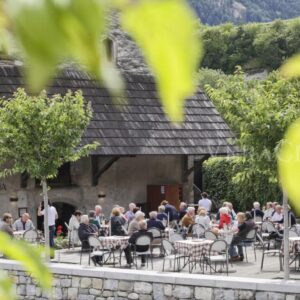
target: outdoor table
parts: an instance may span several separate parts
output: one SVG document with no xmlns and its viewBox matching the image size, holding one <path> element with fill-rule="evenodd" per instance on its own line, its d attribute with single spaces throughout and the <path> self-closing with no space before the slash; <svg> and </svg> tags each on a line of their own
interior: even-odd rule
<svg viewBox="0 0 300 300">
<path fill-rule="evenodd" d="M 190 240 L 185 240 L 175 241 L 175 247 L 178 251 L 180 254 L 184 254 L 188 256 L 195 257 L 200 257 L 204 255 L 209 254 L 208 253 L 210 246 L 214 241 L 210 240 L 202 239 L 188 239 Z M 215 253 L 216 256 L 219 253 Z"/>
<path fill-rule="evenodd" d="M 102 237 L 102 235 L 99 239 L 104 249 L 105 248 L 110 249 L 114 249 L 120 247 L 121 249 L 125 249 L 129 244 L 129 236 L 108 236 Z"/>
</svg>

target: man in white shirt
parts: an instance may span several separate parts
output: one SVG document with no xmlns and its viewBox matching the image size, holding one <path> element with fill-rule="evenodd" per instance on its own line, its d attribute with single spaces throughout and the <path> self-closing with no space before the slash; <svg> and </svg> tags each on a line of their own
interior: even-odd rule
<svg viewBox="0 0 300 300">
<path fill-rule="evenodd" d="M 208 199 L 208 194 L 205 192 L 203 192 L 202 195 L 202 199 L 199 200 L 198 205 L 199 209 L 201 207 L 205 208 L 208 214 L 210 214 L 212 205 L 212 203 L 210 199 Z"/>
<path fill-rule="evenodd" d="M 49 237 L 50 247 L 54 247 L 55 246 L 54 244 L 55 226 L 55 222 L 57 218 L 58 220 L 58 214 L 56 209 L 53 205 L 52 207 L 50 200 L 48 200 L 48 219 L 49 233 Z M 38 210 L 38 216 L 44 216 L 45 212 L 44 207 L 42 210 L 42 203 L 40 203 Z"/>
</svg>

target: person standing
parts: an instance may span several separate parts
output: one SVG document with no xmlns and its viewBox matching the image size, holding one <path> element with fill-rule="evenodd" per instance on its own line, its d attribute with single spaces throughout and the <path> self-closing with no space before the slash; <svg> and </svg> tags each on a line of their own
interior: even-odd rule
<svg viewBox="0 0 300 300">
<path fill-rule="evenodd" d="M 100 205 L 96 205 L 95 208 L 95 216 L 94 218 L 97 223 L 98 221 L 99 226 L 97 225 L 98 228 L 100 228 L 102 224 L 105 220 L 105 217 L 103 213 L 102 208 Z"/>
<path fill-rule="evenodd" d="M 49 239 L 50 247 L 54 247 L 55 246 L 54 242 L 55 228 L 55 222 L 57 218 L 58 220 L 58 214 L 56 209 L 51 203 L 49 199 L 48 201 L 48 217 L 49 235 Z M 41 202 L 38 208 L 38 216 L 44 216 L 45 212 L 45 209 L 42 209 L 42 204 Z"/>
<path fill-rule="evenodd" d="M 125 216 L 127 220 L 128 224 L 132 221 L 135 217 L 134 209 L 136 208 L 136 204 L 134 203 L 130 203 L 129 205 L 129 209 L 125 214 Z"/>
<path fill-rule="evenodd" d="M 19 231 L 26 230 L 35 229 L 35 228 L 32 221 L 30 219 L 30 215 L 27 213 L 23 213 L 25 214 L 22 214 L 21 218 L 20 218 L 13 223 L 13 230 L 15 231 Z"/>
<path fill-rule="evenodd" d="M 69 221 L 69 230 L 70 228 L 69 236 L 70 234 L 69 238 L 73 246 L 76 245 L 80 244 L 80 240 L 78 235 L 78 231 L 80 224 L 81 215 L 82 215 L 81 211 L 77 210 L 72 215 Z"/>
<path fill-rule="evenodd" d="M 206 211 L 208 215 L 210 215 L 212 206 L 212 202 L 209 198 L 208 200 L 208 194 L 205 192 L 204 191 L 201 195 L 202 197 L 203 198 L 199 200 L 198 204 L 198 208 L 202 207 L 205 208 Z"/>
</svg>

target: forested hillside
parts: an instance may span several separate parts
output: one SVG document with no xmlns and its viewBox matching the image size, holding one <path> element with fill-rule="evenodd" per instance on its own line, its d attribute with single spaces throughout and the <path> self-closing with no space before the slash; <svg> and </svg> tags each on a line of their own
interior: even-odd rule
<svg viewBox="0 0 300 300">
<path fill-rule="evenodd" d="M 211 25 L 215 25 L 228 22 L 238 23 L 255 22 L 268 22 L 277 19 L 288 19 L 300 16 L 300 0 L 188 0 L 191 5 L 195 10 L 203 23 Z"/>
<path fill-rule="evenodd" d="M 227 73 L 232 73 L 237 65 L 243 66 L 244 71 L 262 69 L 273 70 L 278 68 L 286 58 L 290 57 L 294 54 L 300 52 L 300 18 L 285 21 L 279 20 L 267 24 L 263 23 L 254 23 L 235 26 L 231 24 L 226 24 L 218 26 L 200 26 L 200 34 L 204 43 L 205 53 L 202 63 L 202 67 L 213 69 L 220 69 Z"/>
</svg>

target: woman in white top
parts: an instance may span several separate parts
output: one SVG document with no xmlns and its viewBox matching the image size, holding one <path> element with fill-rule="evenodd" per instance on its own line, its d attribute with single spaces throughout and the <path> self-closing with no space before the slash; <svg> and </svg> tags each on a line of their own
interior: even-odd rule
<svg viewBox="0 0 300 300">
<path fill-rule="evenodd" d="M 271 221 L 274 222 L 278 222 L 282 221 L 283 217 L 282 207 L 279 205 L 278 205 L 275 207 L 275 211 L 273 215 L 272 216 Z"/>
<path fill-rule="evenodd" d="M 79 211 L 75 211 L 71 218 L 70 217 L 69 226 L 69 230 L 71 244 L 74 246 L 75 245 L 80 245 L 81 243 L 78 234 L 78 229 L 80 225 L 80 220 L 82 213 Z"/>
<path fill-rule="evenodd" d="M 274 210 L 272 206 L 272 202 L 267 202 L 266 204 L 266 208 L 264 212 L 264 216 L 263 218 L 264 222 L 265 220 L 269 220 L 271 219 L 274 212 Z"/>
<path fill-rule="evenodd" d="M 210 218 L 208 217 L 206 209 L 202 207 L 201 206 L 198 210 L 198 214 L 195 219 L 195 223 L 196 223 L 203 226 L 206 230 L 210 229 Z"/>
</svg>

